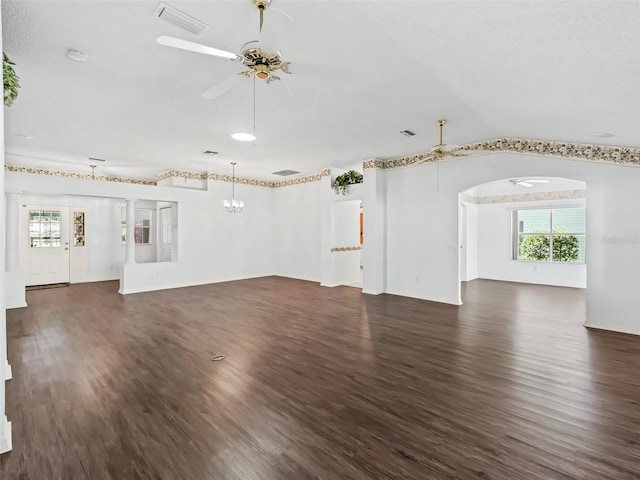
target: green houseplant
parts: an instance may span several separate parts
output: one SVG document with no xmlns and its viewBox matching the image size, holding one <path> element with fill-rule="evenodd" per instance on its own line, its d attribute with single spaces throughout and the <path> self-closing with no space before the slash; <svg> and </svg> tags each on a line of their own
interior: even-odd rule
<svg viewBox="0 0 640 480">
<path fill-rule="evenodd" d="M 11 106 L 13 102 L 18 96 L 19 82 L 19 77 L 17 76 L 14 67 L 15 63 L 11 61 L 7 55 L 3 52 L 3 72 L 4 94 L 4 104 L 7 106 Z"/>
<path fill-rule="evenodd" d="M 332 186 L 336 193 L 340 193 L 346 195 L 349 191 L 350 185 L 362 183 L 363 181 L 363 175 L 355 170 L 351 170 L 336 177 L 332 185 Z"/>
</svg>

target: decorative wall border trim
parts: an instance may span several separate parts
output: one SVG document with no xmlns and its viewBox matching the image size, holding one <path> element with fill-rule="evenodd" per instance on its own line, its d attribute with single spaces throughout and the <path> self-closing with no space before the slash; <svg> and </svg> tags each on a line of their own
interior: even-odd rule
<svg viewBox="0 0 640 480">
<path fill-rule="evenodd" d="M 476 151 L 480 153 L 495 152 L 503 152 L 530 155 L 547 156 L 587 161 L 591 161 L 636 166 L 640 166 L 640 147 L 626 147 L 553 141 L 512 138 L 503 138 L 501 139 L 491 140 L 463 146 L 461 150 Z"/>
<path fill-rule="evenodd" d="M 363 248 L 359 245 L 355 246 L 335 247 L 331 247 L 331 252 L 338 252 L 355 251 L 360 250 Z"/>
<path fill-rule="evenodd" d="M 99 175 L 95 175 L 88 173 L 82 173 L 13 165 L 8 164 L 4 166 L 6 171 L 78 179 L 86 180 L 107 181 L 121 183 L 155 186 L 160 182 L 172 178 L 181 178 L 195 180 L 211 180 L 228 182 L 232 182 L 232 175 L 220 174 L 212 172 L 195 172 L 184 170 L 170 170 L 160 173 L 155 180 Z M 324 177 L 330 175 L 330 169 L 324 169 L 319 173 L 286 180 L 276 181 L 254 179 L 246 177 L 235 177 L 235 182 L 239 184 L 272 188 L 278 188 L 315 182 L 319 181 Z"/>
<path fill-rule="evenodd" d="M 376 159 L 372 159 L 363 162 L 363 169 L 372 169 L 376 168 L 381 169 L 385 169 L 386 167 L 386 162 L 383 160 Z"/>
<path fill-rule="evenodd" d="M 156 181 L 154 180 L 122 177 L 99 175 L 95 175 L 88 173 L 82 173 L 56 170 L 33 167 L 27 167 L 7 164 L 5 166 L 5 170 L 11 172 L 34 174 L 77 179 L 103 181 L 132 184 L 143 185 L 156 186 Z"/>
<path fill-rule="evenodd" d="M 178 170 L 172 169 L 158 174 L 156 178 L 156 182 L 158 182 L 172 178 L 181 178 L 195 180 L 206 180 L 207 176 L 207 172 L 196 172 L 184 170 Z"/>
<path fill-rule="evenodd" d="M 517 202 L 538 201 L 573 199 L 577 199 L 586 198 L 586 190 L 569 190 L 549 192 L 528 193 L 493 196 L 475 196 L 468 194 L 461 194 L 461 200 L 468 203 L 479 204 L 486 204 L 509 203 Z"/>
<path fill-rule="evenodd" d="M 513 153 L 525 155 L 548 156 L 576 160 L 632 166 L 640 166 L 640 147 L 625 147 L 540 140 L 512 138 L 501 138 L 461 146 L 459 150 L 469 153 L 469 157 L 491 153 Z M 432 152 L 423 152 L 417 154 L 392 158 L 387 160 L 369 160 L 362 163 L 365 169 L 369 168 L 390 169 L 404 167 L 419 163 L 436 163 L 439 159 L 433 156 Z"/>
</svg>

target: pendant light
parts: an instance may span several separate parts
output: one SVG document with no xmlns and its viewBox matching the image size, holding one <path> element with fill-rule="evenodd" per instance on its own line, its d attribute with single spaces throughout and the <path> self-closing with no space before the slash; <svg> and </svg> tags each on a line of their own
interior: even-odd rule
<svg viewBox="0 0 640 480">
<path fill-rule="evenodd" d="M 225 199 L 223 203 L 226 211 L 230 213 L 238 213 L 242 211 L 244 207 L 244 201 L 235 199 L 235 168 L 236 162 L 231 162 L 232 168 L 232 196 L 230 200 Z"/>
</svg>

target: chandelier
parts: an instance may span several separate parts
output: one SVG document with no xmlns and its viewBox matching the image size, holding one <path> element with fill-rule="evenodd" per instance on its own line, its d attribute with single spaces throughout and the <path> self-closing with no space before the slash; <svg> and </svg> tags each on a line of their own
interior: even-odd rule
<svg viewBox="0 0 640 480">
<path fill-rule="evenodd" d="M 231 162 L 232 168 L 232 196 L 230 200 L 225 199 L 223 203 L 226 211 L 230 213 L 238 213 L 242 211 L 244 206 L 244 201 L 235 199 L 235 168 L 236 162 Z"/>
</svg>

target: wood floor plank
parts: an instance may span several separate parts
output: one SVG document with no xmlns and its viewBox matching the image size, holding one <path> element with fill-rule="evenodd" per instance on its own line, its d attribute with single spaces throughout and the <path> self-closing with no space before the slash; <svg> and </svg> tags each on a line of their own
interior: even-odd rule
<svg viewBox="0 0 640 480">
<path fill-rule="evenodd" d="M 0 479 L 213 479 L 217 480 L 408 479 L 545 479 L 620 480 L 640 478 L 640 339 L 634 336 L 584 329 L 585 305 L 583 290 L 480 280 L 465 283 L 460 307 L 389 295 L 365 296 L 352 287 L 323 288 L 313 283 L 273 277 L 121 296 L 114 281 L 27 292 L 28 308 L 7 311 L 9 360 L 15 377 L 7 385 L 7 415 L 13 426 L 13 451 L 0 457 Z M 216 352 L 226 355 L 222 362 L 210 361 Z"/>
</svg>

